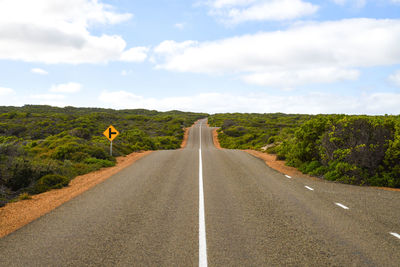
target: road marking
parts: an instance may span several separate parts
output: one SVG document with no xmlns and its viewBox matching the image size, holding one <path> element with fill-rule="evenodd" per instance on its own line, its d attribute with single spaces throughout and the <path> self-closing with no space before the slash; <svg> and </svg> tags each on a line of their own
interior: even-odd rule
<svg viewBox="0 0 400 267">
<path fill-rule="evenodd" d="M 207 267 L 207 256 L 206 237 L 205 222 L 204 201 L 203 183 L 202 164 L 201 140 L 201 125 L 203 124 L 200 124 L 200 137 L 199 158 L 199 267 Z"/>
<path fill-rule="evenodd" d="M 336 203 L 334 204 L 344 209 L 348 210 L 349 208 L 346 206 L 340 203 Z"/>
<path fill-rule="evenodd" d="M 390 232 L 390 234 L 399 239 L 400 239 L 400 234 L 392 232 Z"/>
<path fill-rule="evenodd" d="M 311 191 L 314 191 L 314 189 L 308 186 L 306 186 L 304 187 Z"/>
<path fill-rule="evenodd" d="M 287 175 L 284 176 L 290 179 L 293 178 L 291 176 Z"/>
</svg>

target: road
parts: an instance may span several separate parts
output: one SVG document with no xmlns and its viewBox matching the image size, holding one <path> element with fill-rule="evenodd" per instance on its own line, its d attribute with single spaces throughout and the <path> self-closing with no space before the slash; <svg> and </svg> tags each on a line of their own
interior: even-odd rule
<svg viewBox="0 0 400 267">
<path fill-rule="evenodd" d="M 345 185 L 296 177 L 287 177 L 267 167 L 263 161 L 239 150 L 218 150 L 213 146 L 211 129 L 202 121 L 191 129 L 187 147 L 182 150 L 158 151 L 146 156 L 101 184 L 0 240 L 0 266 L 196 266 L 200 265 L 217 266 L 400 266 L 400 236 L 395 235 L 400 233 L 400 193 L 378 189 Z"/>
</svg>

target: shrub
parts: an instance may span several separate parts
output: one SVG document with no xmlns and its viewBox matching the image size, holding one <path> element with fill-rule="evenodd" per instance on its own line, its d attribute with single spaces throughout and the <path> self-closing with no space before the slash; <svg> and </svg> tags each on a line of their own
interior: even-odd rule
<svg viewBox="0 0 400 267">
<path fill-rule="evenodd" d="M 68 185 L 70 180 L 67 177 L 55 174 L 49 174 L 44 176 L 38 180 L 35 186 L 35 192 L 40 193 L 48 191 L 52 189 L 59 189 L 63 187 Z"/>
<path fill-rule="evenodd" d="M 295 131 L 294 138 L 288 142 L 284 142 L 284 146 L 286 145 L 285 151 L 285 155 L 287 159 L 290 166 L 299 167 L 302 163 L 314 161 L 318 161 L 320 159 L 319 152 L 320 136 L 325 132 L 328 125 L 330 121 L 328 117 L 322 116 L 318 116 L 306 122 L 302 125 Z"/>
<path fill-rule="evenodd" d="M 277 138 L 277 136 L 270 136 L 267 141 L 267 144 L 271 144 L 275 142 Z"/>
<path fill-rule="evenodd" d="M 85 128 L 79 127 L 74 129 L 73 128 L 70 132 L 69 130 L 69 135 L 81 138 L 88 140 L 90 140 L 91 136 L 91 134 L 89 130 Z"/>
<path fill-rule="evenodd" d="M 93 164 L 97 165 L 101 167 L 110 167 L 115 165 L 115 163 L 111 161 L 107 160 L 100 159 L 94 158 L 89 158 L 85 159 L 84 163 L 89 164 Z"/>
<path fill-rule="evenodd" d="M 311 175 L 317 176 L 321 176 L 327 172 L 328 170 L 329 169 L 325 166 L 321 166 L 315 169 L 308 173 Z"/>
<path fill-rule="evenodd" d="M 60 160 L 71 159 L 71 154 L 73 154 L 76 152 L 81 150 L 81 146 L 76 142 L 68 142 L 68 143 L 61 145 L 57 146 L 52 155 L 53 158 L 56 159 Z"/>
<path fill-rule="evenodd" d="M 33 198 L 26 192 L 22 193 L 18 196 L 19 201 L 20 200 L 28 200 Z"/>
<path fill-rule="evenodd" d="M 85 160 L 85 159 L 90 157 L 90 155 L 84 152 L 75 152 L 71 154 L 70 157 L 71 160 L 77 162 L 81 162 Z"/>
<path fill-rule="evenodd" d="M 109 156 L 103 148 L 95 146 L 89 146 L 84 149 L 84 152 L 88 154 L 92 157 L 100 159 L 108 159 L 109 157 Z"/>
<path fill-rule="evenodd" d="M 244 128 L 246 127 L 238 126 L 234 126 L 226 129 L 224 129 L 224 133 L 229 136 L 234 137 L 238 137 L 242 136 L 248 132 L 248 129 Z"/>
<path fill-rule="evenodd" d="M 277 154 L 277 146 L 275 145 L 273 146 L 271 146 L 266 149 L 266 152 L 270 154 Z"/>
<path fill-rule="evenodd" d="M 305 163 L 298 169 L 304 173 L 310 173 L 319 168 L 320 166 L 321 168 L 321 163 L 318 161 L 314 161 L 306 163 Z"/>
<path fill-rule="evenodd" d="M 350 184 L 363 184 L 367 181 L 364 179 L 364 175 L 361 169 L 354 165 L 345 162 L 341 162 L 335 161 L 336 162 L 331 162 L 329 166 L 330 172 L 329 170 L 326 174 L 325 172 L 324 178 L 331 181 L 337 181 Z"/>
<path fill-rule="evenodd" d="M 115 156 L 124 155 L 136 150 L 146 150 L 178 148 L 183 136 L 183 127 L 187 127 L 200 118 L 204 118 L 208 114 L 201 114 L 173 111 L 162 113 L 156 111 L 140 110 L 118 110 L 91 108 L 75 108 L 71 107 L 61 108 L 46 106 L 27 105 L 23 107 L 0 107 L 0 201 L 6 201 L 15 197 L 21 192 L 35 193 L 35 191 L 46 191 L 49 186 L 41 179 L 48 174 L 60 175 L 71 179 L 77 175 L 83 174 L 103 167 L 114 166 Z M 109 141 L 101 134 L 111 124 L 115 125 L 121 134 L 113 143 L 113 156 L 109 156 Z M 58 183 L 49 187 L 58 187 Z"/>
<path fill-rule="evenodd" d="M 179 140 L 175 137 L 171 136 L 160 136 L 162 137 L 157 137 L 155 140 L 156 147 L 159 149 L 175 149 L 180 147 L 181 141 Z"/>
<path fill-rule="evenodd" d="M 22 188 L 29 186 L 34 180 L 32 166 L 30 161 L 24 158 L 14 158 L 10 163 L 10 164 L 7 171 L 9 173 L 9 177 L 6 181 L 6 186 L 11 188 L 14 192 Z"/>
<path fill-rule="evenodd" d="M 340 174 L 337 171 L 333 170 L 331 171 L 326 172 L 323 176 L 326 180 L 333 181 L 335 181 L 340 178 Z"/>
<path fill-rule="evenodd" d="M 72 166 L 73 171 L 74 175 L 74 176 L 81 175 L 85 174 L 96 169 L 97 168 L 84 163 L 74 163 Z"/>
<path fill-rule="evenodd" d="M 389 120 L 383 121 L 374 118 L 362 117 L 357 116 L 355 117 L 344 117 L 336 123 L 323 135 L 322 140 L 321 149 L 323 160 L 326 162 L 338 160 L 352 164 L 364 169 L 368 169 L 371 175 L 375 174 L 379 166 L 385 158 L 385 153 L 389 144 L 389 140 L 393 140 L 394 134 L 394 126 L 393 122 Z"/>
<path fill-rule="evenodd" d="M 223 122 L 222 127 L 221 125 L 222 130 L 225 130 L 233 126 L 237 125 L 237 122 L 231 119 L 225 119 Z"/>
</svg>

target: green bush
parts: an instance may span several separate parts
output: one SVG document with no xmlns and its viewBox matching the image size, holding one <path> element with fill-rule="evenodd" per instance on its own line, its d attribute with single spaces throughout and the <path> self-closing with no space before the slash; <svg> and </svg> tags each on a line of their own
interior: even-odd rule
<svg viewBox="0 0 400 267">
<path fill-rule="evenodd" d="M 277 136 L 270 136 L 268 139 L 267 144 L 271 144 L 275 142 L 277 140 Z"/>
<path fill-rule="evenodd" d="M 325 166 L 321 166 L 309 172 L 310 175 L 317 176 L 321 176 L 328 172 L 328 168 Z"/>
<path fill-rule="evenodd" d="M 242 136 L 248 132 L 248 129 L 244 128 L 246 127 L 237 126 L 233 126 L 229 128 L 226 128 L 224 131 L 224 132 L 226 135 L 234 137 L 238 137 Z"/>
<path fill-rule="evenodd" d="M 104 148 L 96 146 L 87 146 L 89 147 L 85 147 L 84 152 L 88 154 L 92 157 L 100 159 L 107 159 L 109 158 L 109 154 L 106 152 Z"/>
<path fill-rule="evenodd" d="M 209 121 L 212 126 L 223 127 L 217 133 L 222 147 L 227 148 L 241 149 L 246 148 L 258 149 L 270 143 L 275 145 L 267 149 L 268 153 L 276 154 L 278 160 L 286 160 L 287 165 L 299 168 L 302 172 L 323 177 L 328 180 L 352 184 L 400 187 L 400 116 L 360 116 L 338 115 L 318 115 L 314 116 L 277 114 L 234 114 L 217 114 L 210 117 Z"/>
<path fill-rule="evenodd" d="M 92 164 L 97 165 L 101 167 L 108 167 L 115 166 L 115 162 L 110 161 L 108 160 L 93 158 L 88 158 L 84 160 L 84 163 L 88 164 Z"/>
<path fill-rule="evenodd" d="M 22 193 L 18 196 L 19 201 L 20 200 L 28 200 L 33 198 L 26 192 Z"/>
<path fill-rule="evenodd" d="M 71 159 L 72 154 L 74 154 L 74 153 L 82 150 L 82 149 L 81 145 L 76 142 L 68 142 L 68 143 L 61 145 L 57 146 L 52 155 L 53 158 L 59 160 Z"/>
<path fill-rule="evenodd" d="M 72 171 L 74 175 L 72 176 L 76 176 L 85 174 L 95 170 L 98 169 L 97 166 L 90 165 L 83 163 L 76 163 L 72 164 Z"/>
<path fill-rule="evenodd" d="M 314 171 L 322 166 L 320 162 L 318 161 L 311 161 L 313 162 L 308 162 L 303 164 L 299 169 L 301 171 L 306 174 L 310 173 Z"/>
<path fill-rule="evenodd" d="M 275 146 L 268 147 L 266 151 L 267 153 L 272 154 L 277 154 L 278 150 L 278 146 L 277 145 L 273 145 Z"/>
<path fill-rule="evenodd" d="M 326 180 L 333 181 L 335 181 L 341 178 L 342 175 L 335 170 L 331 170 L 333 171 L 327 171 L 323 176 Z"/>
<path fill-rule="evenodd" d="M 40 193 L 48 191 L 52 189 L 59 189 L 68 185 L 70 180 L 67 177 L 55 174 L 49 174 L 44 176 L 38 180 L 35 186 L 35 192 Z"/>
<path fill-rule="evenodd" d="M 155 140 L 155 146 L 159 149 L 176 149 L 180 147 L 181 141 L 176 138 L 177 137 L 165 136 L 160 136 L 162 137 L 157 137 Z"/>
<path fill-rule="evenodd" d="M 179 148 L 183 135 L 183 128 L 192 125 L 196 120 L 206 117 L 207 114 L 174 111 L 164 112 L 151 111 L 142 109 L 132 110 L 118 110 L 94 108 L 78 108 L 70 107 L 60 108 L 48 106 L 27 105 L 22 107 L 0 107 L 0 201 L 6 201 L 14 198 L 23 190 L 31 193 L 35 193 L 37 183 L 38 191 L 48 190 L 38 180 L 47 175 L 59 175 L 72 179 L 77 175 L 81 175 L 100 168 L 115 165 L 115 156 L 122 156 L 138 150 L 149 150 Z M 102 134 L 111 123 L 119 130 L 120 134 L 113 142 L 113 156 L 109 155 L 109 142 Z"/>
<path fill-rule="evenodd" d="M 90 158 L 90 155 L 88 153 L 77 151 L 79 152 L 75 152 L 70 155 L 70 159 L 75 162 L 81 162 L 88 158 Z"/>
<path fill-rule="evenodd" d="M 318 116 L 306 122 L 297 129 L 294 134 L 294 138 L 284 144 L 287 146 L 285 155 L 290 165 L 296 167 L 300 167 L 304 162 L 318 161 L 320 157 L 319 155 L 320 137 L 326 130 L 330 121 L 328 117 L 322 116 Z"/>
<path fill-rule="evenodd" d="M 11 188 L 11 190 L 16 191 L 22 188 L 27 187 L 32 183 L 34 182 L 34 173 L 32 169 L 32 165 L 30 161 L 28 159 L 22 158 L 16 158 L 11 162 L 10 162 L 8 167 L 5 171 L 8 175 L 8 177 L 5 177 L 5 182 L 7 187 Z"/>
<path fill-rule="evenodd" d="M 389 145 L 389 140 L 393 140 L 395 129 L 393 120 L 383 120 L 375 118 L 357 116 L 355 117 L 345 117 L 336 122 L 330 129 L 323 134 L 321 147 L 322 159 L 327 162 L 337 160 L 354 164 L 361 168 L 370 170 L 370 174 L 375 174 L 385 157 L 385 153 Z"/>
</svg>

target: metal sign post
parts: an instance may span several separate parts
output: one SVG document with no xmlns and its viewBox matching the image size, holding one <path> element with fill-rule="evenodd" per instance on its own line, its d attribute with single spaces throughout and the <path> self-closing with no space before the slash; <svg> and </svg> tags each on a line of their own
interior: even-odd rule
<svg viewBox="0 0 400 267">
<path fill-rule="evenodd" d="M 103 134 L 107 137 L 106 138 L 110 140 L 110 156 L 112 156 L 112 142 L 119 134 L 119 133 L 111 124 L 104 132 Z"/>
</svg>

